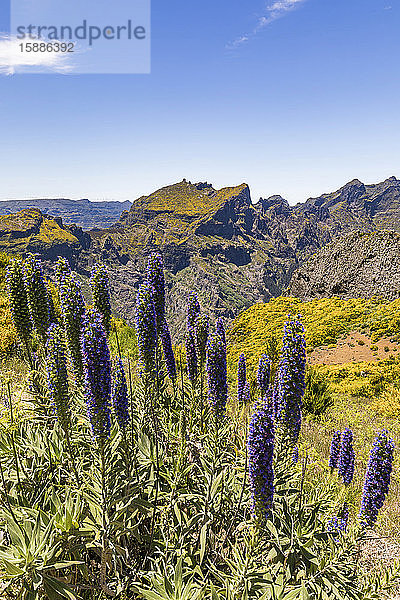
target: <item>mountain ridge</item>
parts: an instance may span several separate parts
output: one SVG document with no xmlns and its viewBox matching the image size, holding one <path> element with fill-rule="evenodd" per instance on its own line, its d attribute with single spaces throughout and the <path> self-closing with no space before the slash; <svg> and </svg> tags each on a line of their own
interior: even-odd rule
<svg viewBox="0 0 400 600">
<path fill-rule="evenodd" d="M 39 199 L 3 200 L 0 201 L 0 216 L 4 216 L 18 212 L 25 209 L 38 209 L 44 214 L 54 217 L 61 217 L 66 224 L 74 224 L 84 229 L 88 230 L 94 227 L 105 227 L 110 226 L 119 219 L 122 213 L 130 208 L 132 204 L 129 200 L 123 202 L 113 201 L 91 201 L 87 199 L 74 200 L 63 198 L 53 199 L 47 198 Z"/>
<path fill-rule="evenodd" d="M 243 184 L 218 190 L 206 182 L 194 183 L 184 180 L 139 198 L 109 227 L 99 227 L 86 233 L 82 244 L 73 253 L 75 268 L 86 276 L 94 262 L 99 261 L 107 264 L 117 314 L 131 320 L 134 314 L 135 290 L 142 281 L 147 255 L 159 250 L 164 256 L 168 291 L 174 307 L 168 316 L 175 333 L 180 334 L 183 323 L 177 315 L 184 312 L 187 297 L 192 290 L 198 290 L 201 305 L 208 308 L 211 317 L 222 316 L 230 320 L 254 303 L 267 301 L 284 293 L 290 285 L 294 273 L 322 249 L 339 237 L 357 232 L 366 233 L 388 230 L 400 232 L 400 181 L 392 177 L 380 183 L 367 185 L 356 179 L 349 182 L 337 190 L 292 206 L 279 195 L 263 198 L 253 204 L 248 184 Z M 73 227 L 61 223 L 63 229 Z"/>
</svg>

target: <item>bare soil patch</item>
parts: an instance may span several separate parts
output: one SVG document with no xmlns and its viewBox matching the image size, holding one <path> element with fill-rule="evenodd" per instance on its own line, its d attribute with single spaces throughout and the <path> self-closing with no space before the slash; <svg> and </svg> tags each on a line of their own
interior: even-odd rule
<svg viewBox="0 0 400 600">
<path fill-rule="evenodd" d="M 340 338 L 334 347 L 323 346 L 314 350 L 309 356 L 309 364 L 341 364 L 355 362 L 372 362 L 388 358 L 394 356 L 400 355 L 400 344 L 391 340 L 390 338 L 382 338 L 374 343 L 368 335 L 356 331 L 352 331 L 346 336 Z"/>
</svg>

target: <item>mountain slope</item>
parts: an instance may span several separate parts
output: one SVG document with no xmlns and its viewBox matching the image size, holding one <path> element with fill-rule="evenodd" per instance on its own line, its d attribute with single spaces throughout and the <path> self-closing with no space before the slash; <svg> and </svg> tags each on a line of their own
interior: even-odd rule
<svg viewBox="0 0 400 600">
<path fill-rule="evenodd" d="M 321 249 L 294 273 L 289 288 L 290 295 L 307 299 L 337 296 L 342 298 L 369 297 L 378 295 L 391 300 L 395 299 L 400 297 L 400 233 L 387 231 L 366 232 L 356 232 L 342 236 Z"/>
<path fill-rule="evenodd" d="M 91 202 L 86 199 L 79 200 L 59 199 L 32 199 L 28 200 L 20 200 L 0 201 L 0 215 L 8 215 L 26 209 L 31 208 L 40 210 L 43 214 L 47 214 L 56 217 L 61 217 L 66 224 L 74 224 L 85 229 L 90 229 L 98 227 L 108 227 L 114 224 L 121 216 L 124 211 L 129 210 L 131 206 L 131 202 L 127 201 L 123 202 Z"/>
<path fill-rule="evenodd" d="M 68 258 L 71 264 L 75 267 L 77 259 L 81 256 L 82 251 L 90 247 L 90 237 L 75 225 L 65 226 L 60 218 L 52 218 L 44 216 L 38 209 L 26 209 L 14 214 L 0 217 L 0 251 L 11 254 L 15 253 L 25 255 L 30 252 L 40 254 L 43 259 L 52 261 L 57 259 L 60 255 Z"/>
<path fill-rule="evenodd" d="M 131 289 L 139 284 L 145 259 L 153 250 L 162 251 L 168 272 L 169 291 L 175 306 L 174 313 L 170 315 L 176 331 L 181 327 L 175 316 L 184 306 L 187 296 L 192 289 L 197 289 L 203 305 L 209 307 L 211 315 L 222 315 L 229 319 L 255 302 L 264 302 L 283 293 L 287 288 L 295 271 L 320 249 L 340 235 L 357 231 L 368 232 L 387 227 L 388 217 L 393 228 L 400 230 L 400 181 L 393 177 L 380 184 L 367 186 L 356 179 L 334 192 L 291 207 L 281 196 L 275 196 L 252 203 L 247 184 L 217 190 L 207 183 L 191 183 L 186 180 L 137 199 L 114 227 L 92 233 L 92 252 L 109 265 L 115 294 L 122 314 L 129 317 L 133 310 L 134 298 Z"/>
<path fill-rule="evenodd" d="M 345 276 L 347 282 L 343 293 L 346 297 L 356 293 L 368 296 L 377 293 L 389 294 L 390 284 L 397 285 L 395 278 L 381 285 L 380 271 L 385 268 L 384 253 L 388 251 L 385 244 L 374 246 L 375 259 L 366 259 L 371 249 L 365 241 L 361 245 L 357 236 L 389 228 L 400 233 L 400 181 L 393 177 L 376 185 L 366 185 L 355 179 L 338 190 L 293 206 L 280 196 L 275 196 L 252 203 L 247 184 L 215 190 L 209 183 L 194 183 L 184 180 L 137 199 L 112 227 L 98 227 L 88 233 L 53 219 L 57 227 L 41 248 L 43 225 L 39 225 L 34 235 L 28 234 L 28 225 L 24 236 L 18 233 L 18 224 L 9 225 L 16 233 L 8 239 L 5 231 L 0 237 L 0 249 L 25 252 L 34 248 L 46 258 L 53 259 L 59 253 L 72 256 L 76 267 L 83 275 L 88 275 L 94 261 L 105 262 L 109 271 L 116 312 L 129 320 L 134 317 L 135 290 L 141 282 L 147 257 L 152 251 L 160 251 L 164 257 L 168 290 L 173 305 L 168 316 L 176 335 L 181 336 L 186 299 L 192 290 L 197 290 L 202 305 L 212 317 L 221 316 L 231 319 L 254 303 L 267 301 L 284 293 L 291 283 L 290 292 L 305 297 L 339 294 Z M 330 244 L 335 240 L 356 233 L 354 251 L 356 259 L 353 265 L 351 251 L 345 259 L 346 240 L 336 252 Z M 78 240 L 77 244 L 71 240 L 63 246 L 56 239 L 71 234 Z M 396 251 L 389 242 L 392 265 L 397 265 Z M 306 262 L 321 251 L 321 263 Z M 41 216 L 47 228 L 51 217 Z M 364 275 L 360 280 L 360 268 Z"/>
</svg>

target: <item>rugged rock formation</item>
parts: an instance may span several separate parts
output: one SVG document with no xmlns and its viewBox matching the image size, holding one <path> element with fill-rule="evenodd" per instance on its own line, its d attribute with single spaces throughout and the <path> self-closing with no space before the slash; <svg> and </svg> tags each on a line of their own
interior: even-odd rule
<svg viewBox="0 0 400 600">
<path fill-rule="evenodd" d="M 124 211 L 128 211 L 131 206 L 131 202 L 127 201 L 123 202 L 91 202 L 86 199 L 79 200 L 61 199 L 32 199 L 28 200 L 20 200 L 0 201 L 0 215 L 9 215 L 30 208 L 35 208 L 40 210 L 44 214 L 62 218 L 64 223 L 69 224 L 74 224 L 86 230 L 94 228 L 102 228 L 111 226 L 119 219 Z"/>
<path fill-rule="evenodd" d="M 386 292 L 390 286 L 380 284 L 381 269 L 389 268 L 383 252 L 389 252 L 390 260 L 396 265 L 394 238 L 383 236 L 384 244 L 368 242 L 375 230 L 400 231 L 400 181 L 393 177 L 378 185 L 365 185 L 356 179 L 335 192 L 292 206 L 279 195 L 252 204 L 247 184 L 217 190 L 207 183 L 194 184 L 185 180 L 137 199 L 112 227 L 92 229 L 90 236 L 78 228 L 64 226 L 60 220 L 42 216 L 38 211 L 24 211 L 26 223 L 21 226 L 17 216 L 3 217 L 3 232 L 0 236 L 0 248 L 19 252 L 36 251 L 48 259 L 61 254 L 71 257 L 78 271 L 87 276 L 94 261 L 102 261 L 108 266 L 117 314 L 132 320 L 136 289 L 142 280 L 148 255 L 155 250 L 162 251 L 167 271 L 170 303 L 169 321 L 178 337 L 183 330 L 183 316 L 189 291 L 196 290 L 202 305 L 213 317 L 220 315 L 230 319 L 254 303 L 264 302 L 285 292 L 292 280 L 290 291 L 302 297 L 312 297 L 316 295 L 353 294 L 369 295 Z M 352 246 L 357 257 L 353 265 L 351 254 L 346 255 L 346 245 Z M 345 235 L 337 247 L 330 242 Z"/>
<path fill-rule="evenodd" d="M 321 249 L 294 273 L 289 288 L 290 295 L 308 299 L 337 296 L 345 299 L 359 297 L 382 296 L 391 300 L 400 297 L 400 234 L 393 231 L 377 231 L 368 233 L 355 232 L 340 237 Z"/>
<path fill-rule="evenodd" d="M 76 266 L 82 252 L 89 249 L 91 241 L 90 236 L 74 225 L 69 227 L 63 225 L 62 219 L 45 217 L 38 209 L 26 209 L 12 215 L 0 217 L 0 250 L 11 254 L 16 253 L 24 256 L 28 253 L 39 253 L 44 260 L 55 261 L 60 255 L 68 258 L 72 266 Z"/>
</svg>

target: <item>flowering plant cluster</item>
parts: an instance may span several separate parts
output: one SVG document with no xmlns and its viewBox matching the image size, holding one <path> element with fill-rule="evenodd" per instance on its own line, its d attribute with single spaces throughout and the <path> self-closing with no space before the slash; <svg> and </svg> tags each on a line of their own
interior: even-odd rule
<svg viewBox="0 0 400 600">
<path fill-rule="evenodd" d="M 376 596 L 379 582 L 366 580 L 357 559 L 358 546 L 365 538 L 365 529 L 375 525 L 389 491 L 395 445 L 386 430 L 377 435 L 368 464 L 358 522 L 349 518 L 356 490 L 349 487 L 355 472 L 354 439 L 350 428 L 333 433 L 328 468 L 337 471 L 344 485 L 339 487 L 328 473 L 315 484 L 309 478 L 307 451 L 300 435 L 305 377 L 305 339 L 301 319 L 289 319 L 285 325 L 280 362 L 272 351 L 274 369 L 266 353 L 260 357 L 257 371 L 244 353 L 239 357 L 236 395 L 228 387 L 227 338 L 224 321 L 219 317 L 213 327 L 193 291 L 188 298 L 185 339 L 174 345 L 167 319 L 163 262 L 158 252 L 149 256 L 145 279 L 137 292 L 135 310 L 136 341 L 125 355 L 116 327 L 109 336 L 112 321 L 106 268 L 95 266 L 91 279 L 94 309 L 87 308 L 78 277 L 64 260 L 57 261 L 53 306 L 38 258 L 12 262 L 6 276 L 12 317 L 21 340 L 35 348 L 34 391 L 28 416 L 14 420 L 12 392 L 9 396 L 10 427 L 0 427 L 0 519 L 6 536 L 0 542 L 0 570 L 11 581 L 12 596 L 30 600 L 66 598 L 88 600 L 101 597 L 198 598 L 322 598 L 362 600 Z M 44 306 L 34 304 L 32 290 L 37 290 Z M 41 330 L 38 325 L 39 312 L 44 310 Z M 249 415 L 253 395 L 256 400 Z"/>
</svg>

